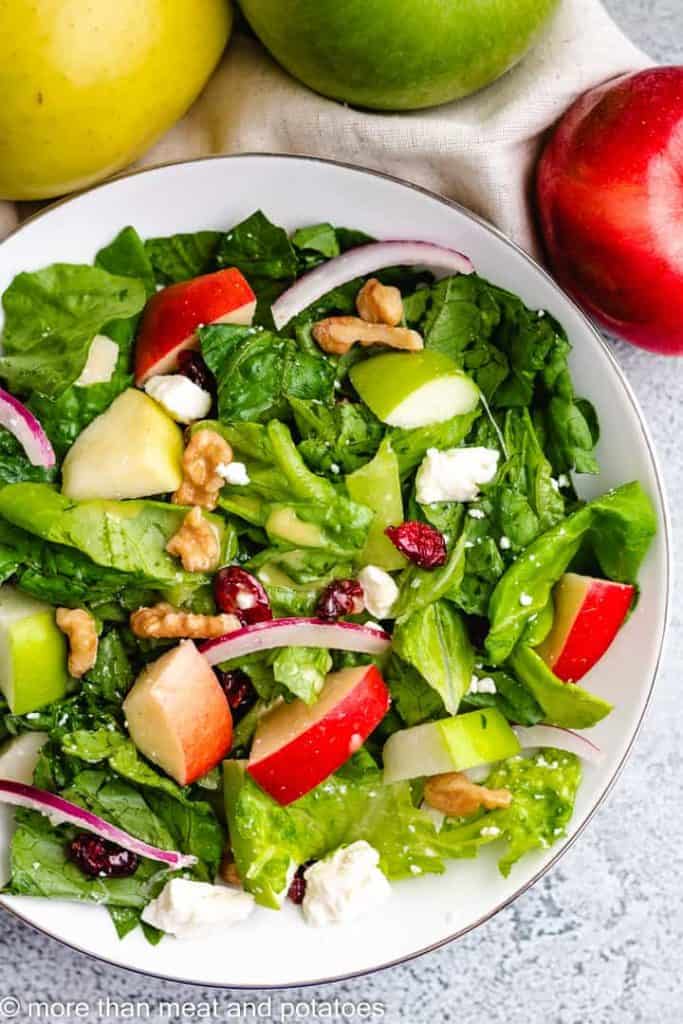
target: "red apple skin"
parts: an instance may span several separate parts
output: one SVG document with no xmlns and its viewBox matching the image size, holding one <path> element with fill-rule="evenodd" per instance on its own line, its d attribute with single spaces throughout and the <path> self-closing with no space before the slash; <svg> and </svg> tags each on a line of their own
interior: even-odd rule
<svg viewBox="0 0 683 1024">
<path fill-rule="evenodd" d="M 299 700 L 279 706 L 262 718 L 257 729 L 247 770 L 254 780 L 281 805 L 286 805 L 300 798 L 334 772 L 354 754 L 388 711 L 391 701 L 388 689 L 376 666 L 362 666 L 330 674 L 316 703 L 309 707 Z"/>
<path fill-rule="evenodd" d="M 241 272 L 233 267 L 169 286 L 156 293 L 147 303 L 136 343 L 135 358 L 135 382 L 140 387 L 151 375 L 171 372 L 177 368 L 177 356 L 184 348 L 197 347 L 196 328 L 215 322 L 251 323 L 256 301 L 253 291 Z"/>
<path fill-rule="evenodd" d="M 637 345 L 661 354 L 683 354 L 683 154 L 683 67 L 661 67 L 619 77 L 582 95 L 559 122 L 542 155 L 537 173 L 537 196 L 541 229 L 551 267 L 560 282 L 604 327 Z"/>
<path fill-rule="evenodd" d="M 635 592 L 634 586 L 568 573 L 561 578 L 554 591 L 555 616 L 552 630 L 537 650 L 557 677 L 566 682 L 576 682 L 590 670 L 608 649 L 629 612 Z"/>
</svg>

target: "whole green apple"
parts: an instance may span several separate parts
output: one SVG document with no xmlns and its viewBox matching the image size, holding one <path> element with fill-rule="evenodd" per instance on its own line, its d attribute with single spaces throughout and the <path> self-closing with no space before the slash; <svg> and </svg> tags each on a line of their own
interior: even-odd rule
<svg viewBox="0 0 683 1024">
<path fill-rule="evenodd" d="M 255 32 L 274 57 L 293 75 L 321 94 L 362 107 L 384 110 L 408 110 L 436 105 L 466 96 L 494 81 L 520 60 L 534 42 L 560 0 L 241 0 L 242 9 Z"/>
</svg>

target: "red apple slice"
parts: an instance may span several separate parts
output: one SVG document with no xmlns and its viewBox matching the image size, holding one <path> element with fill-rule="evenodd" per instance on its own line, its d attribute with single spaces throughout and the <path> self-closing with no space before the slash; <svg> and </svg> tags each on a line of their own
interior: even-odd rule
<svg viewBox="0 0 683 1024">
<path fill-rule="evenodd" d="M 247 770 L 257 783 L 281 805 L 286 805 L 303 796 L 335 771 L 355 753 L 385 715 L 390 705 L 389 691 L 377 668 L 371 665 L 345 669 L 329 675 L 315 705 L 309 706 L 298 700 L 278 706 L 261 718 L 258 724 Z"/>
<path fill-rule="evenodd" d="M 555 614 L 552 630 L 536 650 L 558 678 L 568 682 L 575 682 L 582 678 L 607 650 L 627 615 L 635 593 L 634 586 L 568 573 L 561 578 L 554 591 Z"/>
<path fill-rule="evenodd" d="M 184 641 L 144 668 L 122 705 L 131 738 L 142 754 L 158 765 L 181 785 L 189 785 L 220 763 L 229 751 L 232 740 L 232 718 L 227 699 L 213 672 L 192 641 Z"/>
<path fill-rule="evenodd" d="M 251 324 L 256 306 L 256 298 L 249 284 L 238 269 L 229 268 L 166 287 L 151 298 L 147 304 L 136 343 L 135 383 L 140 386 L 152 375 L 169 373 L 177 368 L 177 358 L 180 351 L 197 346 L 196 330 L 200 326 L 215 323 Z"/>
</svg>

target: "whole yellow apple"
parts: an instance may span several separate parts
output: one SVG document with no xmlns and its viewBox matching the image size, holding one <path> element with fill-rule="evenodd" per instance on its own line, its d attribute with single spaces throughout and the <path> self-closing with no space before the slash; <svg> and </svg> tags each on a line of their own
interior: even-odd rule
<svg viewBox="0 0 683 1024">
<path fill-rule="evenodd" d="M 185 112 L 201 90 L 220 57 L 230 33 L 232 16 L 229 0 L 0 0 L 0 198 L 17 199 L 47 198 L 78 188 L 115 172 L 137 157 Z"/>
</svg>

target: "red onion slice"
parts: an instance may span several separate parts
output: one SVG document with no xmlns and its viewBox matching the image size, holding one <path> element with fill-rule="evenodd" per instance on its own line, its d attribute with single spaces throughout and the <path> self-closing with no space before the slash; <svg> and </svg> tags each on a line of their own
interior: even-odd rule
<svg viewBox="0 0 683 1024">
<path fill-rule="evenodd" d="M 198 862 L 196 857 L 172 851 L 161 850 L 142 841 L 75 804 L 53 793 L 22 783 L 4 780 L 0 780 L 0 802 L 36 811 L 56 819 L 56 823 L 70 824 L 96 835 L 142 857 L 163 863 L 174 869 L 190 868 Z"/>
<path fill-rule="evenodd" d="M 55 454 L 51 444 L 41 425 L 34 415 L 19 401 L 6 391 L 0 388 L 0 425 L 6 428 L 20 443 L 32 465 L 49 468 L 55 465 Z"/>
<path fill-rule="evenodd" d="M 537 725 L 530 727 L 515 726 L 514 730 L 523 749 L 539 747 L 553 747 L 571 752 L 590 763 L 599 764 L 604 760 L 604 752 L 590 740 L 579 733 L 559 727 L 546 725 Z"/>
<path fill-rule="evenodd" d="M 284 618 L 256 623 L 199 645 L 200 652 L 205 655 L 211 666 L 260 651 L 289 646 L 327 648 L 370 654 L 380 654 L 388 648 L 391 642 L 390 635 L 378 627 L 342 622 L 331 623 L 325 620 L 310 618 Z"/>
<path fill-rule="evenodd" d="M 353 280 L 392 266 L 422 266 L 432 270 L 455 274 L 470 274 L 475 270 L 470 260 L 460 252 L 429 242 L 409 240 L 391 240 L 358 246 L 325 263 L 301 277 L 272 304 L 271 311 L 276 328 L 280 330 L 293 318 L 328 292 Z"/>
</svg>

